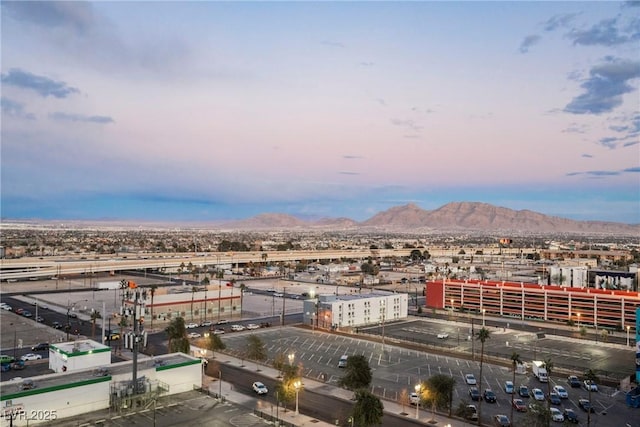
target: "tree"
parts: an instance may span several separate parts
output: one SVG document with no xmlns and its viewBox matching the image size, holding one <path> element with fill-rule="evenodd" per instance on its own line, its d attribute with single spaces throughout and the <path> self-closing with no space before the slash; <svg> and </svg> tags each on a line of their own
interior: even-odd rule
<svg viewBox="0 0 640 427">
<path fill-rule="evenodd" d="M 296 384 L 300 387 L 301 381 L 301 366 L 297 365 L 292 365 L 284 362 L 280 367 L 282 374 L 282 381 L 277 384 L 276 389 L 278 401 L 285 403 L 290 403 L 294 401 L 296 392 Z"/>
<path fill-rule="evenodd" d="M 517 366 L 522 363 L 521 357 L 518 353 L 514 351 L 511 356 L 510 358 L 512 362 L 512 371 L 513 377 L 512 381 L 514 385 L 514 390 L 512 391 L 511 398 L 511 405 L 510 420 L 513 420 L 513 402 L 515 394 L 515 378 Z"/>
<path fill-rule="evenodd" d="M 101 313 L 97 311 L 93 311 L 90 318 L 92 326 L 92 338 L 96 337 L 95 336 L 95 330 L 96 320 L 102 318 Z"/>
<path fill-rule="evenodd" d="M 209 335 L 205 334 L 205 338 L 203 341 L 203 347 L 208 350 L 212 351 L 213 354 L 218 350 L 223 350 L 227 347 L 221 339 L 219 335 L 211 333 L 207 334 Z"/>
<path fill-rule="evenodd" d="M 410 403 L 410 399 L 408 391 L 406 389 L 402 389 L 398 397 L 399 402 L 402 406 L 402 414 L 406 414 L 405 410 L 405 406 L 409 404 Z"/>
<path fill-rule="evenodd" d="M 451 412 L 451 407 L 453 391 L 455 384 L 455 379 L 450 376 L 442 374 L 437 374 L 430 377 L 427 381 L 426 387 L 429 391 L 432 399 L 431 403 L 439 409 L 447 409 Z"/>
<path fill-rule="evenodd" d="M 585 373 L 584 375 L 584 379 L 587 380 L 592 383 L 596 383 L 598 381 L 598 377 L 592 369 L 588 369 Z M 587 427 L 590 427 L 591 423 L 591 411 L 590 409 L 587 413 Z M 592 394 L 591 387 L 588 387 L 588 397 L 590 405 L 592 405 Z"/>
<path fill-rule="evenodd" d="M 189 354 L 190 350 L 190 343 L 187 334 L 184 320 L 185 319 L 179 316 L 172 320 L 165 329 L 168 335 L 168 344 L 169 352 L 180 352 Z"/>
<path fill-rule="evenodd" d="M 547 388 L 548 388 L 547 392 L 548 398 L 549 396 L 550 398 L 551 389 L 551 374 L 554 367 L 553 363 L 550 358 L 548 358 L 543 361 L 543 366 L 547 372 Z M 547 399 L 547 410 L 550 414 L 551 403 L 550 399 L 551 398 Z M 551 416 L 547 417 L 547 427 L 549 427 L 551 421 L 550 417 Z"/>
<path fill-rule="evenodd" d="M 411 251 L 409 257 L 412 261 L 419 261 L 423 259 L 423 256 L 420 250 L 416 249 L 415 249 Z"/>
<path fill-rule="evenodd" d="M 345 369 L 345 374 L 339 381 L 339 385 L 353 391 L 362 388 L 368 388 L 372 380 L 372 374 L 367 359 L 362 355 L 353 355 L 348 357 L 347 361 L 347 365 Z"/>
<path fill-rule="evenodd" d="M 258 363 L 267 359 L 267 353 L 264 342 L 257 335 L 252 334 L 247 337 L 247 339 L 245 355 L 247 359 L 252 360 L 256 362 L 256 370 L 259 371 Z"/>
<path fill-rule="evenodd" d="M 372 393 L 364 389 L 361 389 L 355 392 L 355 402 L 352 413 L 353 421 L 354 425 L 365 427 L 381 424 L 384 413 L 384 407 L 379 398 Z"/>
<path fill-rule="evenodd" d="M 479 384 L 482 385 L 483 375 L 483 367 L 484 351 L 484 347 L 486 340 L 490 338 L 490 331 L 483 327 L 477 334 L 476 339 L 480 341 L 481 343 L 480 369 L 479 380 Z M 478 424 L 481 425 L 481 415 L 482 405 L 483 399 L 480 399 L 478 406 Z"/>
</svg>

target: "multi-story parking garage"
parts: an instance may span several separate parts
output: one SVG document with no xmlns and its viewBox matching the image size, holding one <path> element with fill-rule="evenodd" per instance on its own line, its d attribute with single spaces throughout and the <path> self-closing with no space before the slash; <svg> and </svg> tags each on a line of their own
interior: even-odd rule
<svg viewBox="0 0 640 427">
<path fill-rule="evenodd" d="M 640 306 L 640 292 L 582 288 L 573 288 L 509 282 L 443 279 L 438 281 L 428 281 L 426 288 L 426 306 L 434 308 L 466 311 L 495 316 L 508 316 L 524 320 L 529 319 L 570 323 L 627 330 L 635 330 L 636 309 Z"/>
</svg>

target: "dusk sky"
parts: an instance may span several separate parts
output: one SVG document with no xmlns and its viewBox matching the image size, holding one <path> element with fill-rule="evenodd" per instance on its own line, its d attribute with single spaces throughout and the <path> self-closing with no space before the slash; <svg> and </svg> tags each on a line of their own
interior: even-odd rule
<svg viewBox="0 0 640 427">
<path fill-rule="evenodd" d="M 450 202 L 471 201 L 574 219 L 640 223 L 640 2 L 93 2 L 1 2 L 2 74 L 1 216 L 5 219 L 109 219 L 163 221 L 208 221 L 246 218 L 262 213 L 288 213 L 302 218 L 343 217 L 362 221 L 390 207 L 412 203 L 430 211 Z"/>
</svg>

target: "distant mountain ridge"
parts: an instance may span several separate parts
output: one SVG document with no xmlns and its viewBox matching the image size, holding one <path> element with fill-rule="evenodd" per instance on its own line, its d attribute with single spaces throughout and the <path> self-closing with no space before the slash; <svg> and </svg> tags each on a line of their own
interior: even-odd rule
<svg viewBox="0 0 640 427">
<path fill-rule="evenodd" d="M 393 207 L 377 214 L 365 221 L 359 222 L 346 218 L 328 218 L 306 221 L 289 214 L 267 213 L 243 220 L 222 223 L 222 228 L 251 229 L 287 229 L 304 228 L 344 230 L 361 228 L 384 229 L 399 231 L 457 230 L 496 231 L 556 233 L 584 233 L 640 235 L 640 224 L 629 224 L 600 221 L 580 221 L 547 215 L 529 210 L 514 210 L 485 203 L 475 202 L 452 202 L 433 210 L 425 210 L 412 203 L 406 205 Z"/>
</svg>

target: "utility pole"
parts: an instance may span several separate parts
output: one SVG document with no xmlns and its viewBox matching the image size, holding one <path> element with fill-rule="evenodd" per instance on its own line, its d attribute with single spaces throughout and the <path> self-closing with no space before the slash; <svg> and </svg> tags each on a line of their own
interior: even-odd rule
<svg viewBox="0 0 640 427">
<path fill-rule="evenodd" d="M 135 396 L 139 391 L 137 373 L 138 351 L 141 341 L 146 346 L 147 334 L 143 331 L 145 300 L 146 302 L 147 290 L 141 291 L 134 282 L 130 281 L 128 283 L 129 290 L 126 292 L 128 299 L 133 299 L 133 309 L 126 309 L 122 306 L 122 315 L 132 315 L 133 321 L 133 332 L 128 333 L 125 337 L 125 348 L 131 349 L 133 353 L 132 363 L 132 384 Z"/>
</svg>

